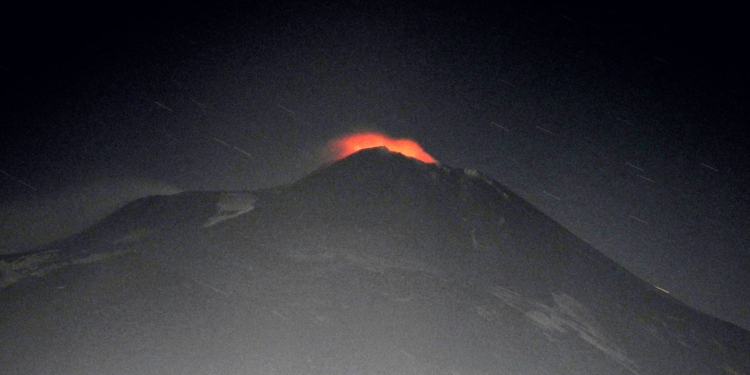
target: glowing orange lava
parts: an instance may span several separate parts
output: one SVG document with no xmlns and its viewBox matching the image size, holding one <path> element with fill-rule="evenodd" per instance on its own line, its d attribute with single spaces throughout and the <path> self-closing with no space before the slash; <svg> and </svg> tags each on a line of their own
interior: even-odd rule
<svg viewBox="0 0 750 375">
<path fill-rule="evenodd" d="M 426 163 L 436 163 L 437 161 L 423 150 L 419 144 L 409 139 L 393 139 L 382 134 L 370 132 L 358 133 L 345 136 L 329 142 L 329 149 L 335 154 L 335 160 L 341 159 L 351 154 L 363 149 L 384 146 L 390 151 L 400 153 L 406 156 L 411 157 Z"/>
</svg>

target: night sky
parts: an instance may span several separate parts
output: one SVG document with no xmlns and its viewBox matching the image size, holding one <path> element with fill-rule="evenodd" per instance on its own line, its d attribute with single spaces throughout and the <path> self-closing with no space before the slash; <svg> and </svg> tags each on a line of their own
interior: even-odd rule
<svg viewBox="0 0 750 375">
<path fill-rule="evenodd" d="M 608 3 L 597 8 L 567 3 L 548 6 L 540 3 L 455 5 L 447 2 L 425 6 L 346 2 L 315 5 L 275 1 L 268 4 L 195 6 L 164 2 L 118 9 L 32 7 L 0 16 L 3 40 L 0 55 L 0 128 L 3 132 L 0 159 L 0 253 L 19 251 L 82 228 L 126 202 L 141 196 L 191 190 L 249 190 L 293 182 L 330 159 L 324 151 L 327 141 L 354 131 L 379 131 L 393 137 L 414 139 L 443 164 L 484 171 L 634 273 L 692 306 L 750 329 L 750 195 L 745 185 L 750 179 L 747 127 L 750 123 L 750 76 L 738 8 L 660 8 Z"/>
</svg>

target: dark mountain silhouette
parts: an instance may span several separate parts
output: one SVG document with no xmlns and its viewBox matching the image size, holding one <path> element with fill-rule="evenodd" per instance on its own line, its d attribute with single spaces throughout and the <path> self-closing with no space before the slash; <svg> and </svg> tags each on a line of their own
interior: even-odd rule
<svg viewBox="0 0 750 375">
<path fill-rule="evenodd" d="M 0 361 L 4 374 L 598 374 L 750 374 L 750 334 L 745 330 L 696 311 L 629 273 L 498 183 L 475 171 L 428 164 L 377 148 L 364 150 L 321 168 L 292 185 L 252 192 L 196 192 L 139 199 L 82 233 L 32 252 L 1 257 L 2 281 L 0 292 Z"/>
</svg>

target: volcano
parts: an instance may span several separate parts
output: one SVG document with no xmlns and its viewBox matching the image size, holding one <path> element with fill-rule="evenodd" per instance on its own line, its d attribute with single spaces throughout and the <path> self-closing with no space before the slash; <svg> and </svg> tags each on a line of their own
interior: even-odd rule
<svg viewBox="0 0 750 375">
<path fill-rule="evenodd" d="M 0 257 L 0 361 L 4 374 L 594 374 L 750 374 L 750 332 L 695 310 L 628 272 L 497 182 L 477 171 L 424 163 L 380 147 L 360 151 L 317 170 L 293 184 L 263 190 L 240 192 L 194 192 L 137 199 L 84 232 L 29 252 Z"/>
</svg>

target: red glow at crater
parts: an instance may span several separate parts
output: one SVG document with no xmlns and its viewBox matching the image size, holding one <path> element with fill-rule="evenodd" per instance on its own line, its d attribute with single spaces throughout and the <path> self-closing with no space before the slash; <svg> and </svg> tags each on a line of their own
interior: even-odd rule
<svg viewBox="0 0 750 375">
<path fill-rule="evenodd" d="M 406 156 L 411 157 L 426 163 L 436 163 L 436 160 L 424 151 L 418 143 L 409 139 L 394 139 L 379 133 L 370 132 L 353 134 L 341 137 L 330 142 L 328 146 L 329 150 L 333 152 L 334 156 L 334 160 L 338 160 L 363 149 L 385 146 L 389 151 L 400 153 Z"/>
</svg>

